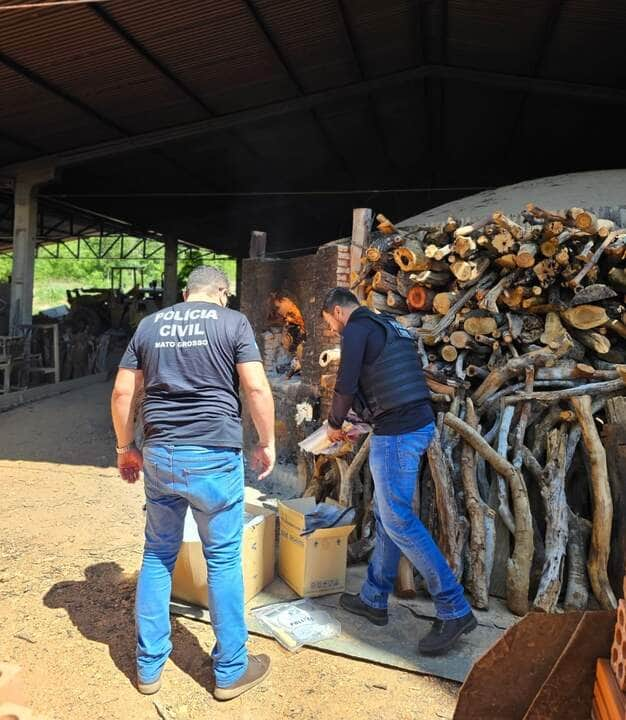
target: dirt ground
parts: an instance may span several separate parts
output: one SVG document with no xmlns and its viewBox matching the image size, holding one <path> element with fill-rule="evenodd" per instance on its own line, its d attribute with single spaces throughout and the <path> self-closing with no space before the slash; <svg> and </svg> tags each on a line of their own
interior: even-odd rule
<svg viewBox="0 0 626 720">
<path fill-rule="evenodd" d="M 185 619 L 172 619 L 174 652 L 166 667 L 162 691 L 151 698 L 140 695 L 134 687 L 134 640 L 133 619 L 134 579 L 141 562 L 143 519 L 142 485 L 125 486 L 112 466 L 114 437 L 110 428 L 108 405 L 109 384 L 104 383 L 0 414 L 0 660 L 21 665 L 32 709 L 50 720 L 198 720 L 210 717 L 264 720 L 290 718 L 325 720 L 368 717 L 384 720 L 426 720 L 452 717 L 458 685 L 308 649 L 292 655 L 267 638 L 250 636 L 250 651 L 270 654 L 274 671 L 266 683 L 231 703 L 218 703 L 212 699 L 209 651 L 214 641 L 210 626 Z"/>
</svg>

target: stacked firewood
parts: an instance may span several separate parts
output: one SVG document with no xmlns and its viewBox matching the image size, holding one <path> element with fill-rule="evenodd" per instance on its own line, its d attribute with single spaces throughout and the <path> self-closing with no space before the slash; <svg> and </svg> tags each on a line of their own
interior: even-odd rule
<svg viewBox="0 0 626 720">
<path fill-rule="evenodd" d="M 554 613 L 560 603 L 573 610 L 587 607 L 590 588 L 601 607 L 616 607 L 607 572 L 613 509 L 604 449 L 598 431 L 597 416 L 609 410 L 619 416 L 626 375 L 626 231 L 582 208 L 552 213 L 531 204 L 515 219 L 496 211 L 477 222 L 462 224 L 451 218 L 437 227 L 398 228 L 381 214 L 351 285 L 363 304 L 377 312 L 389 313 L 413 334 L 438 411 L 438 432 L 430 448 L 414 507 L 437 538 L 456 576 L 463 581 L 476 607 L 487 608 L 490 591 L 505 597 L 511 611 L 522 615 L 531 608 Z M 372 544 L 369 478 L 352 474 L 350 488 L 341 491 L 361 508 L 358 547 L 368 551 Z M 410 587 L 412 575 L 403 559 L 398 577 Z M 314 479 L 318 492 L 328 471 L 321 462 Z"/>
</svg>

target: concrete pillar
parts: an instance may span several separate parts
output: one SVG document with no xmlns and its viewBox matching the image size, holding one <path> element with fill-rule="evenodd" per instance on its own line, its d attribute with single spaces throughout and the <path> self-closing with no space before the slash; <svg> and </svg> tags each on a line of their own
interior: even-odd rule
<svg viewBox="0 0 626 720">
<path fill-rule="evenodd" d="M 19 325 L 32 324 L 32 316 L 35 254 L 37 229 L 37 187 L 55 177 L 52 169 L 47 169 L 36 172 L 18 174 L 15 180 L 14 197 L 13 263 L 10 302 L 10 334 L 16 334 Z"/>
<path fill-rule="evenodd" d="M 177 239 L 168 237 L 165 241 L 164 289 L 163 302 L 164 307 L 170 306 L 176 303 L 178 298 L 177 275 L 178 245 Z"/>
</svg>

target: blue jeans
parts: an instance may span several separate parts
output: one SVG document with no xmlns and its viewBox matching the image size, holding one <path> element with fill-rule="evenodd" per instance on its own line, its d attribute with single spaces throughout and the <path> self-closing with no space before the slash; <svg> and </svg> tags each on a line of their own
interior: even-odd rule
<svg viewBox="0 0 626 720">
<path fill-rule="evenodd" d="M 376 523 L 376 544 L 369 563 L 367 579 L 360 592 L 361 601 L 374 608 L 383 609 L 387 607 L 388 595 L 392 591 L 401 554 L 406 556 L 422 576 L 435 605 L 437 617 L 443 620 L 459 618 L 470 612 L 470 607 L 464 596 L 462 587 L 456 580 L 444 557 L 427 530 L 411 509 L 422 456 L 427 449 L 436 427 L 432 424 L 413 432 L 395 436 L 372 435 L 369 461 L 374 483 L 374 512 Z"/>
<path fill-rule="evenodd" d="M 189 505 L 198 526 L 208 570 L 208 605 L 216 641 L 212 654 L 216 686 L 224 687 L 236 682 L 247 670 L 247 630 L 244 618 L 244 596 L 241 556 L 244 510 L 244 481 L 242 451 L 229 448 L 189 446 L 154 446 L 144 447 L 144 477 L 147 506 L 144 555 L 137 586 L 136 603 L 137 667 L 139 681 L 149 683 L 158 677 L 172 649 L 169 609 L 173 570 L 182 539 L 186 512 Z"/>
</svg>

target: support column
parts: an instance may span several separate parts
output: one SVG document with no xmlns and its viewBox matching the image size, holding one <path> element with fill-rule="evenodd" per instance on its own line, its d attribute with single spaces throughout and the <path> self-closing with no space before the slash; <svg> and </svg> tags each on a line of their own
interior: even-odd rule
<svg viewBox="0 0 626 720">
<path fill-rule="evenodd" d="M 349 285 L 352 285 L 354 274 L 358 274 L 361 268 L 361 258 L 369 243 L 370 229 L 372 225 L 372 209 L 366 208 L 355 208 L 353 211 L 353 223 L 350 250 L 350 262 Z M 359 300 L 364 300 L 361 289 L 357 288 L 356 293 Z"/>
<path fill-rule="evenodd" d="M 267 233 L 263 231 L 254 230 L 251 231 L 249 255 L 250 258 L 265 258 L 267 242 Z"/>
<path fill-rule="evenodd" d="M 40 171 L 18 174 L 15 180 L 14 195 L 13 263 L 12 264 L 10 306 L 10 334 L 16 334 L 19 325 L 32 324 L 32 316 L 35 254 L 37 230 L 37 189 L 40 185 L 53 179 L 55 173 L 51 168 Z"/>
<path fill-rule="evenodd" d="M 177 239 L 168 237 L 165 241 L 164 289 L 163 300 L 163 306 L 167 307 L 176 303 L 178 298 L 177 273 L 178 247 L 178 243 Z"/>
</svg>

